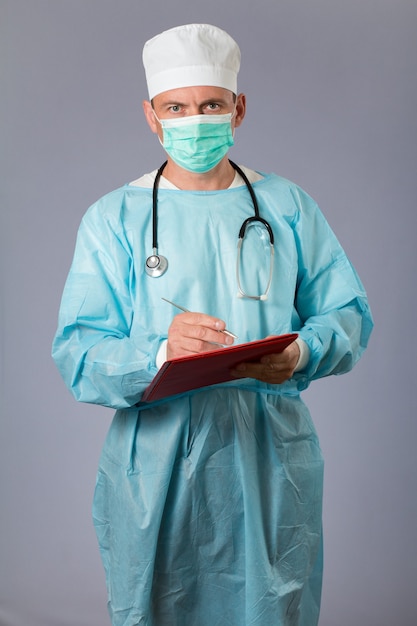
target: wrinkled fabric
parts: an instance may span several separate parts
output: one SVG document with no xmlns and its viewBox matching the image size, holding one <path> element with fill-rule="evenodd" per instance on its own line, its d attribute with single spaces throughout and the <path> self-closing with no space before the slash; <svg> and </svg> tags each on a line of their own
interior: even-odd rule
<svg viewBox="0 0 417 626">
<path fill-rule="evenodd" d="M 242 222 L 254 212 L 246 186 L 212 193 L 160 189 L 158 199 L 158 250 L 169 259 L 168 272 L 155 280 L 143 271 L 152 243 L 152 190 L 127 185 L 104 197 L 89 209 L 80 226 L 73 264 L 64 291 L 53 355 L 65 381 L 77 400 L 101 404 L 117 409 L 101 455 L 93 507 L 94 521 L 106 574 L 112 626 L 316 626 L 319 613 L 322 570 L 321 514 L 323 463 L 315 428 L 299 393 L 315 378 L 349 371 L 364 351 L 373 325 L 363 285 L 314 201 L 295 185 L 271 173 L 253 185 L 262 217 L 269 221 L 275 234 L 274 279 L 267 301 L 238 299 L 235 269 L 238 231 Z M 155 357 L 175 313 L 162 296 L 187 308 L 221 317 L 239 338 L 238 343 L 296 331 L 311 350 L 308 366 L 283 385 L 271 385 L 250 379 L 238 380 L 150 404 L 140 404 L 142 393 L 156 373 Z M 269 273 L 269 240 L 262 227 L 252 226 L 244 239 L 242 277 L 253 293 L 262 292 Z"/>
</svg>

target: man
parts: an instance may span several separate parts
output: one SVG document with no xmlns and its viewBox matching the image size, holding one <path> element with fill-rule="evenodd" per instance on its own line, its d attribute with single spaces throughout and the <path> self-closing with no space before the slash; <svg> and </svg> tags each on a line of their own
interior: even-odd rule
<svg viewBox="0 0 417 626">
<path fill-rule="evenodd" d="M 167 153 L 167 165 L 109 194 L 90 208 L 80 226 L 74 259 L 64 292 L 53 354 L 65 381 L 78 400 L 117 408 L 101 457 L 94 502 L 94 519 L 107 579 L 112 626 L 256 626 L 314 626 L 318 621 L 322 575 L 321 542 L 322 460 L 314 425 L 299 394 L 315 378 L 349 371 L 365 349 L 373 325 L 363 286 L 317 206 L 299 187 L 279 177 L 233 166 L 226 155 L 245 116 L 246 98 L 236 90 L 240 58 L 239 46 L 223 31 L 210 25 L 194 24 L 167 30 L 146 43 L 143 56 L 149 92 L 144 108 L 145 118 Z M 299 333 L 297 340 L 280 353 L 235 368 L 233 381 L 151 403 L 141 403 L 141 395 L 165 360 L 230 345 L 234 338 L 223 332 L 226 326 L 238 336 L 238 343 L 291 332 Z M 177 314 L 164 297 L 192 311 Z M 260 219 L 245 221 L 254 215 L 257 202 Z"/>
</svg>

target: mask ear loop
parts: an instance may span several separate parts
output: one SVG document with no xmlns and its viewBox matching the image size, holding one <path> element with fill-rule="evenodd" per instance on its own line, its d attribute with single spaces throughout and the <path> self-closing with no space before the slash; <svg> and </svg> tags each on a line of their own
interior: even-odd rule
<svg viewBox="0 0 417 626">
<path fill-rule="evenodd" d="M 236 102 L 235 101 L 235 105 L 233 113 L 231 114 L 230 123 L 231 125 L 232 123 L 232 121 L 236 114 L 237 110 Z M 232 137 L 234 141 L 234 139 L 236 127 L 233 127 L 232 130 Z"/>
<path fill-rule="evenodd" d="M 161 121 L 157 115 L 153 107 L 152 106 L 152 110 L 154 117 L 158 123 L 162 126 Z"/>
<path fill-rule="evenodd" d="M 162 130 L 162 137 L 164 136 L 163 134 L 164 132 L 161 120 L 160 120 L 155 111 L 153 107 L 152 106 L 152 111 L 155 119 L 159 124 Z M 157 132 L 158 140 L 159 142 L 162 147 L 164 147 L 163 141 L 163 137 L 161 141 L 161 139 L 158 133 Z M 162 169 L 165 167 L 166 163 L 164 163 L 161 167 L 161 172 L 162 174 Z M 157 174 L 159 182 L 159 179 L 160 175 L 158 176 L 159 171 Z"/>
</svg>

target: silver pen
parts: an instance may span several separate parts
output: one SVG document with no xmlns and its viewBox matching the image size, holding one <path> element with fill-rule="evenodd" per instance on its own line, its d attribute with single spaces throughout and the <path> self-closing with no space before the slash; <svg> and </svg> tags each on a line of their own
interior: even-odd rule
<svg viewBox="0 0 417 626">
<path fill-rule="evenodd" d="M 178 304 L 175 303 L 163 297 L 161 297 L 164 301 L 181 310 L 184 312 L 191 312 L 191 311 Z M 239 339 L 238 338 L 235 334 L 230 331 L 226 329 L 225 330 L 219 331 L 235 339 Z"/>
</svg>

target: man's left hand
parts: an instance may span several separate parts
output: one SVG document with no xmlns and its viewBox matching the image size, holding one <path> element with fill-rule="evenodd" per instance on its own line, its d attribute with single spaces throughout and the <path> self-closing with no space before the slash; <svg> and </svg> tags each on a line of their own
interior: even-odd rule
<svg viewBox="0 0 417 626">
<path fill-rule="evenodd" d="M 261 358 L 260 362 L 250 363 L 242 363 L 230 372 L 237 378 L 253 378 L 271 384 L 280 384 L 291 378 L 299 359 L 300 351 L 298 344 L 294 341 L 281 353 L 268 355 Z"/>
</svg>

